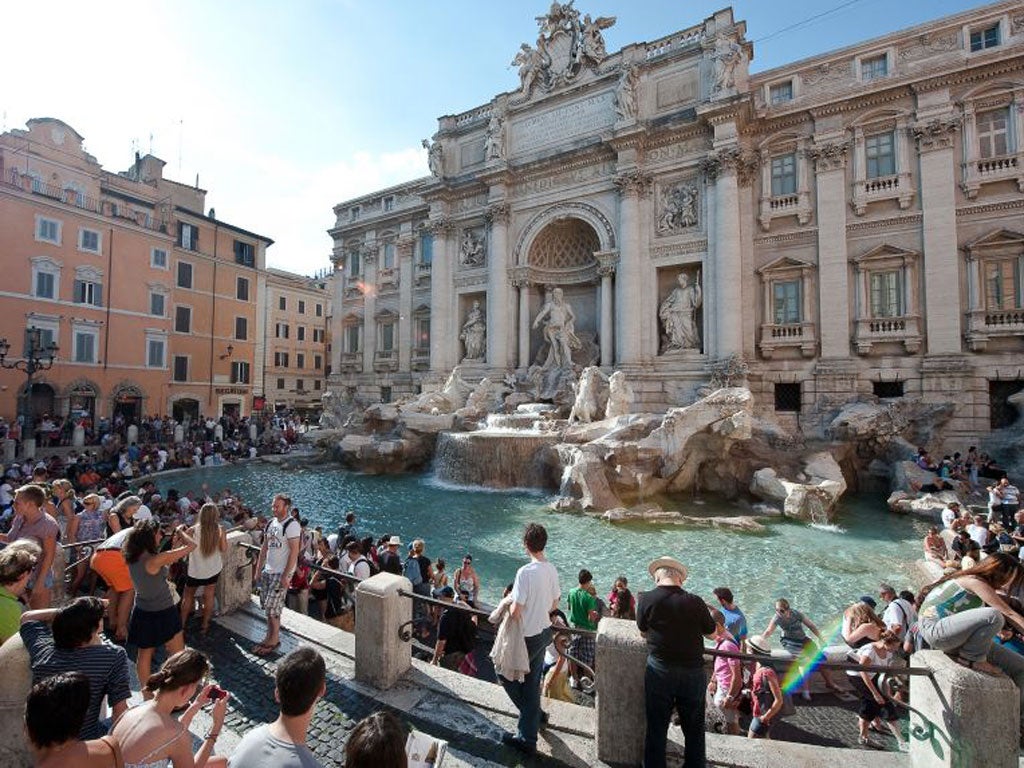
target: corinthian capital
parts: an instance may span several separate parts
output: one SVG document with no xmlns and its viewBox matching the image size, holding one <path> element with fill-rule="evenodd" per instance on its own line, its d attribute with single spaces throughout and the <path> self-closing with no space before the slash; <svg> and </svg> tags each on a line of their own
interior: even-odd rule
<svg viewBox="0 0 1024 768">
<path fill-rule="evenodd" d="M 845 168 L 850 145 L 844 142 L 825 142 L 816 145 L 806 150 L 806 156 L 814 161 L 818 172 L 825 172 Z"/>
<path fill-rule="evenodd" d="M 444 216 L 431 219 L 424 225 L 427 231 L 436 236 L 447 237 L 454 231 L 455 225 L 451 218 Z"/>
<path fill-rule="evenodd" d="M 913 134 L 918 143 L 919 151 L 923 153 L 936 150 L 952 148 L 955 134 L 960 128 L 960 120 L 955 115 L 918 123 L 913 126 Z"/>
<path fill-rule="evenodd" d="M 613 182 L 618 189 L 621 195 L 626 196 L 642 197 L 647 195 L 651 189 L 652 181 L 652 177 L 638 168 L 634 168 L 620 173 L 614 177 Z"/>
<path fill-rule="evenodd" d="M 485 209 L 484 215 L 487 222 L 492 225 L 496 224 L 503 225 L 508 223 L 509 219 L 511 206 L 506 202 L 498 202 L 490 205 Z"/>
</svg>

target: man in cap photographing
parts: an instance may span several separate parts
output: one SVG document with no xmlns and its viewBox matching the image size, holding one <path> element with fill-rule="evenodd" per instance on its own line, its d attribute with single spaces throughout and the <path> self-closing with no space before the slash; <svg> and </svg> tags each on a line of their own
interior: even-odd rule
<svg viewBox="0 0 1024 768">
<path fill-rule="evenodd" d="M 637 624 L 647 641 L 649 651 L 645 675 L 645 696 L 646 728 L 643 768 L 664 768 L 666 762 L 667 732 L 673 706 L 677 709 L 685 741 L 684 768 L 704 768 L 706 759 L 704 722 L 706 679 L 703 663 L 703 636 L 711 636 L 716 627 L 706 603 L 681 588 L 687 577 L 687 567 L 672 557 L 660 557 L 650 563 L 648 570 L 656 584 L 653 590 L 641 593 L 637 602 Z"/>
</svg>

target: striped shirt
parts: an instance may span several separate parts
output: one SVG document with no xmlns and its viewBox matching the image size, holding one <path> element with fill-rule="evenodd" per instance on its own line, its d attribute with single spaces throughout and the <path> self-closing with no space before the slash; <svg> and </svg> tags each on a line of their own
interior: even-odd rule
<svg viewBox="0 0 1024 768">
<path fill-rule="evenodd" d="M 20 633 L 25 646 L 30 654 L 33 684 L 58 673 L 78 671 L 86 675 L 90 682 L 90 703 L 78 738 L 85 740 L 97 738 L 105 734 L 105 730 L 98 724 L 102 701 L 106 697 L 111 708 L 130 697 L 128 658 L 123 648 L 105 643 L 80 647 L 72 650 L 56 648 L 50 628 L 45 622 L 29 621 L 21 625 Z"/>
</svg>

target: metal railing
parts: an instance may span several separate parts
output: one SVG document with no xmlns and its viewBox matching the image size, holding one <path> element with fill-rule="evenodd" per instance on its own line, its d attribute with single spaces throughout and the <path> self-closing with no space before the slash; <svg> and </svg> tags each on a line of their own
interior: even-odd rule
<svg viewBox="0 0 1024 768">
<path fill-rule="evenodd" d="M 95 550 L 96 545 L 100 544 L 106 539 L 96 539 L 77 542 L 63 543 L 60 545 L 65 551 L 80 548 L 79 554 L 82 556 L 73 562 L 65 566 L 65 575 L 78 567 L 81 563 L 88 562 Z"/>
</svg>

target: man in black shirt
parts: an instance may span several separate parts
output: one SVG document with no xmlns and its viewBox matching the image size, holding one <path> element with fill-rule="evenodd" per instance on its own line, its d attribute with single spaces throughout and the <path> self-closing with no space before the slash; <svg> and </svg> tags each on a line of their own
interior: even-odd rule
<svg viewBox="0 0 1024 768">
<path fill-rule="evenodd" d="M 466 611 L 455 607 L 445 609 L 440 619 L 434 656 L 431 663 L 457 671 L 465 656 L 474 650 L 476 643 L 476 626 L 471 615 Z M 440 589 L 439 598 L 448 604 L 454 601 L 454 591 L 450 585 Z"/>
<path fill-rule="evenodd" d="M 386 550 L 380 555 L 380 570 L 398 575 L 402 575 L 402 562 L 398 554 L 398 549 L 401 544 L 400 536 L 392 535 L 388 541 Z"/>
<path fill-rule="evenodd" d="M 667 733 L 673 705 L 677 709 L 685 741 L 684 768 L 704 768 L 706 761 L 704 720 L 705 716 L 705 695 L 707 683 L 703 665 L 703 636 L 711 635 L 716 628 L 706 603 L 681 588 L 687 577 L 687 568 L 672 557 L 661 557 L 651 562 L 648 569 L 656 584 L 655 589 L 640 594 L 637 604 L 637 624 L 647 641 L 649 652 L 645 675 L 646 729 L 643 768 L 665 768 Z"/>
</svg>

